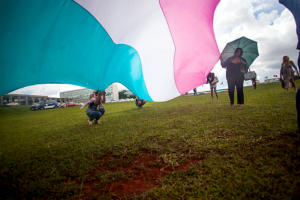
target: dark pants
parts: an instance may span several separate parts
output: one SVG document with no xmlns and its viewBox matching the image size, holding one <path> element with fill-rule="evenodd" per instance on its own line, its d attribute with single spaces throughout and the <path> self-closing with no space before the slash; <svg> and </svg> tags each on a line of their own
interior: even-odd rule
<svg viewBox="0 0 300 200">
<path fill-rule="evenodd" d="M 233 106 L 234 102 L 234 93 L 236 87 L 237 93 L 237 103 L 240 104 L 244 104 L 244 95 L 243 91 L 244 75 L 243 73 L 226 73 L 226 76 L 228 84 L 228 90 L 229 94 L 230 102 Z"/>
<path fill-rule="evenodd" d="M 298 67 L 300 72 L 300 49 L 299 51 L 298 62 Z"/>
<path fill-rule="evenodd" d="M 300 88 L 299 88 L 296 95 L 296 102 L 297 116 L 298 129 L 300 133 Z"/>
<path fill-rule="evenodd" d="M 103 108 L 98 109 L 100 110 L 93 110 L 89 108 L 86 110 L 86 114 L 88 115 L 90 121 L 97 120 L 98 120 L 102 117 L 100 116 L 103 116 L 105 112 L 105 109 Z"/>
</svg>

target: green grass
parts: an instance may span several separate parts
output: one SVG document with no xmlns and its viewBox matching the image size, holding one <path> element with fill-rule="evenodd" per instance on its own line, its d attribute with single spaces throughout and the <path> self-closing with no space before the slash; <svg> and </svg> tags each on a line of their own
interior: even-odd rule
<svg viewBox="0 0 300 200">
<path fill-rule="evenodd" d="M 108 160 L 106 165 L 112 168 L 131 165 L 130 161 L 143 152 L 148 152 L 160 159 L 167 165 L 172 167 L 177 166 L 189 160 L 196 160 L 187 171 L 174 171 L 160 180 L 156 187 L 139 195 L 126 197 L 136 199 L 290 199 L 299 192 L 300 180 L 300 137 L 297 131 L 295 101 L 295 91 L 287 92 L 280 88 L 279 82 L 274 84 L 259 85 L 257 89 L 245 88 L 245 106 L 230 108 L 227 92 L 221 93 L 219 101 L 211 102 L 210 95 L 190 96 L 183 96 L 168 102 L 158 103 L 148 102 L 143 109 L 138 109 L 133 102 L 109 104 L 105 105 L 106 112 L 102 119 L 102 125 L 88 127 L 85 112 L 77 107 L 61 109 L 38 111 L 29 111 L 29 107 L 6 108 L 0 108 L 0 184 L 1 190 L 0 199 L 72 199 L 89 198 L 110 199 L 112 194 L 104 194 L 100 196 L 82 196 L 82 188 L 87 182 L 90 174 L 94 169 L 103 164 L 102 156 L 111 155 L 114 159 Z M 126 180 L 128 175 L 118 171 L 114 172 L 100 171 L 94 177 L 99 180 L 99 187 L 110 181 Z"/>
</svg>

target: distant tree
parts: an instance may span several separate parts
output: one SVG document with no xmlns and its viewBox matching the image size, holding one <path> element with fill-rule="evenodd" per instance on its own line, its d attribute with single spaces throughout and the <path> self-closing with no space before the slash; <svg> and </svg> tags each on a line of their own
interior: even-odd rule
<svg viewBox="0 0 300 200">
<path fill-rule="evenodd" d="M 119 92 L 119 99 L 120 99 L 135 98 L 134 94 L 128 90 L 123 90 Z"/>
<path fill-rule="evenodd" d="M 119 91 L 119 99 L 126 99 L 127 98 L 126 91 L 127 90 L 121 90 L 123 91 Z"/>
</svg>

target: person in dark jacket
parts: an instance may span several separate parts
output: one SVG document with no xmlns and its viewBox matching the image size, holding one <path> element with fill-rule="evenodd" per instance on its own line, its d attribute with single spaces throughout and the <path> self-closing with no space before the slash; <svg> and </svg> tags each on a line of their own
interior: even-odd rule
<svg viewBox="0 0 300 200">
<path fill-rule="evenodd" d="M 246 61 L 242 56 L 243 55 L 243 51 L 241 48 L 237 48 L 233 56 L 224 61 L 223 61 L 221 57 L 221 63 L 222 67 L 227 69 L 226 72 L 226 76 L 228 84 L 228 89 L 230 101 L 230 105 L 233 106 L 234 104 L 234 93 L 236 87 L 237 93 L 237 103 L 241 105 L 245 104 L 244 103 L 243 82 L 244 84 L 244 75 L 248 70 L 248 65 Z"/>
<path fill-rule="evenodd" d="M 197 88 L 195 88 L 193 89 L 194 95 L 197 95 Z"/>
<path fill-rule="evenodd" d="M 92 125 L 92 122 L 95 121 L 95 124 L 100 124 L 99 119 L 104 115 L 105 111 L 104 107 L 102 103 L 105 103 L 106 99 L 105 94 L 106 96 L 106 92 L 96 91 L 96 92 L 90 95 L 90 100 L 82 105 L 81 108 L 81 109 L 88 105 L 88 107 L 86 111 L 86 113 L 89 119 L 88 122 L 89 125 Z"/>
</svg>

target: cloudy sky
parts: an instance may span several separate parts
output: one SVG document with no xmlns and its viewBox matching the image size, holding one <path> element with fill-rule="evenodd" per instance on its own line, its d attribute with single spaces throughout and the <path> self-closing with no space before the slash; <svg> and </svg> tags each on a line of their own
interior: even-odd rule
<svg viewBox="0 0 300 200">
<path fill-rule="evenodd" d="M 291 13 L 275 0 L 222 0 L 215 13 L 214 26 L 217 42 L 221 52 L 227 43 L 242 36 L 245 36 L 258 42 L 258 46 L 260 55 L 252 65 L 250 69 L 256 71 L 259 80 L 264 81 L 265 77 L 271 77 L 274 75 L 279 75 L 280 65 L 283 55 L 288 55 L 292 60 L 297 61 L 297 57 L 298 53 L 296 49 L 297 41 L 295 22 Z M 13 92 L 14 93 L 45 95 L 56 97 L 59 97 L 59 92 L 81 88 L 77 86 L 53 84 L 48 84 L 44 85 L 39 85 L 23 88 Z M 227 84 L 225 76 L 225 69 L 222 69 L 219 63 L 218 63 L 213 70 L 220 79 L 219 88 L 226 88 Z M 208 85 L 198 87 L 198 91 L 210 89 Z M 250 84 L 250 82 L 246 82 L 245 85 Z M 121 85 L 119 88 L 124 88 Z"/>
</svg>

